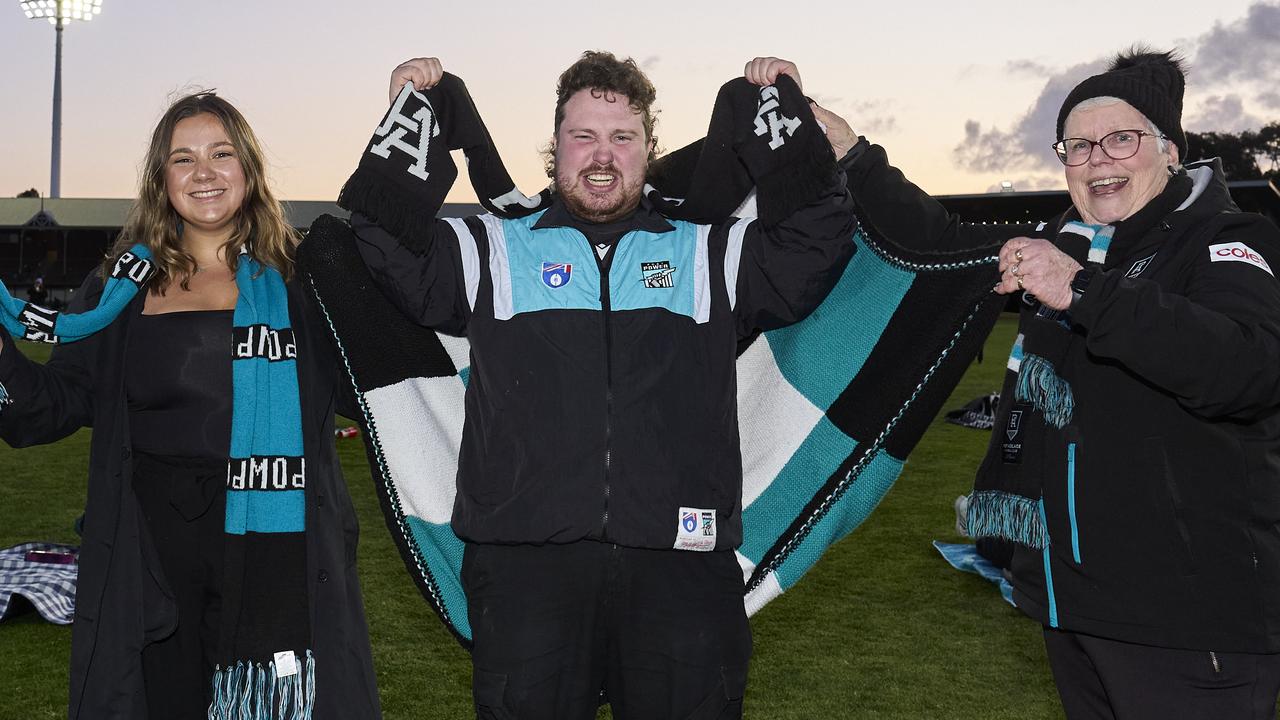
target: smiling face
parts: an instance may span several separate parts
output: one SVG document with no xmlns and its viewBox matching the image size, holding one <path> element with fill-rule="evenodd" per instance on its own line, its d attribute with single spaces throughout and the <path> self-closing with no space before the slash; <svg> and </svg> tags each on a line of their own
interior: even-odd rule
<svg viewBox="0 0 1280 720">
<path fill-rule="evenodd" d="M 214 236 L 229 236 L 246 195 L 246 179 L 238 154 L 221 122 L 213 114 L 201 113 L 176 122 L 173 131 L 164 173 L 166 191 L 170 203 L 191 232 Z"/>
<path fill-rule="evenodd" d="M 639 203 L 643 189 L 651 141 L 646 135 L 641 114 L 632 109 L 625 95 L 584 88 L 571 96 L 564 106 L 564 117 L 556 135 L 554 153 L 556 190 L 572 214 L 590 222 L 611 222 L 633 211 Z"/>
<path fill-rule="evenodd" d="M 1140 210 L 1163 191 L 1169 178 L 1168 167 L 1178 163 L 1178 148 L 1170 141 L 1165 152 L 1160 152 L 1156 137 L 1141 137 L 1138 153 L 1121 161 L 1109 158 L 1100 147 L 1094 147 L 1089 161 L 1079 166 L 1064 168 L 1069 193 L 1074 205 L 1085 222 L 1092 224 L 1111 224 L 1128 218 Z M 1127 129 L 1150 130 L 1145 117 L 1130 104 L 1122 102 L 1072 111 L 1065 121 L 1063 135 L 1096 141 L 1114 131 Z"/>
</svg>

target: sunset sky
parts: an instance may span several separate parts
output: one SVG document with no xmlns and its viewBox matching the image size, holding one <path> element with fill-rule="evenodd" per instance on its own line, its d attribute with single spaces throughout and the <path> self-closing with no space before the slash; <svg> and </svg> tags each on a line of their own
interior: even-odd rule
<svg viewBox="0 0 1280 720">
<path fill-rule="evenodd" d="M 1050 150 L 1058 104 L 1075 83 L 1102 68 L 1107 57 L 1135 42 L 1182 49 L 1191 65 L 1184 116 L 1185 129 L 1237 131 L 1280 119 L 1280 3 L 1233 0 L 1152 2 L 864 2 L 657 0 L 642 3 L 310 2 L 224 2 L 105 0 L 100 17 L 65 31 L 62 190 L 63 197 L 132 197 L 148 134 L 171 97 L 187 89 L 215 88 L 241 108 L 267 147 L 273 183 L 283 200 L 333 199 L 386 106 L 387 75 L 401 59 L 432 54 L 466 82 L 519 187 L 530 194 L 547 183 L 537 151 L 551 136 L 555 77 L 585 49 L 603 49 L 636 58 L 658 87 L 659 145 L 672 150 L 703 135 L 717 88 L 755 55 L 777 55 L 797 62 L 808 94 L 847 118 L 855 129 L 887 147 L 892 160 L 926 190 L 934 194 L 985 192 L 1007 179 L 1023 190 L 1061 187 L 1061 169 Z M 32 186 L 47 193 L 55 32 L 50 24 L 25 19 L 17 0 L 4 0 L 0 13 L 0 196 L 12 196 Z M 463 174 L 450 200 L 473 200 Z"/>
</svg>

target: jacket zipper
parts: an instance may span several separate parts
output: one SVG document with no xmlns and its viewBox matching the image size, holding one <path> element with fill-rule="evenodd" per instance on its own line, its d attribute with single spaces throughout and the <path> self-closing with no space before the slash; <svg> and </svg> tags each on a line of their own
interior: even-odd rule
<svg viewBox="0 0 1280 720">
<path fill-rule="evenodd" d="M 1210 650 L 1209 654 L 1212 665 L 1215 673 L 1221 673 L 1221 666 L 1219 660 L 1216 655 L 1216 652 Z"/>
<path fill-rule="evenodd" d="M 620 237 L 604 258 L 600 257 L 590 240 L 583 236 L 592 253 L 596 257 L 599 270 L 605 356 L 606 385 L 605 390 L 606 407 L 603 497 L 604 502 L 601 533 L 603 539 L 608 539 L 609 505 L 611 490 L 610 480 L 611 462 L 611 433 L 613 401 L 612 382 L 612 366 L 611 299 L 609 285 L 609 274 L 614 256 L 621 241 Z"/>
</svg>

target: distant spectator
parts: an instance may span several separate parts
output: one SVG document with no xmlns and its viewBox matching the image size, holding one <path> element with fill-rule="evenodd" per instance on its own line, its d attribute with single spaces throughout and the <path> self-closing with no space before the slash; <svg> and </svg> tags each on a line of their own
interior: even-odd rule
<svg viewBox="0 0 1280 720">
<path fill-rule="evenodd" d="M 47 307 L 48 301 L 48 291 L 45 285 L 42 277 L 37 277 L 27 291 L 27 298 L 30 303 L 44 307 Z"/>
</svg>

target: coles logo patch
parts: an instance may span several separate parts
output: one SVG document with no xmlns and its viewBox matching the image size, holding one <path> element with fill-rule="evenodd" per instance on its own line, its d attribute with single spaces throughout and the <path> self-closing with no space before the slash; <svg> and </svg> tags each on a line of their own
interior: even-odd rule
<svg viewBox="0 0 1280 720">
<path fill-rule="evenodd" d="M 1274 277 L 1274 273 L 1262 256 L 1241 242 L 1215 244 L 1209 247 L 1210 258 L 1211 262 L 1241 262 L 1253 265 L 1263 270 Z"/>
</svg>

